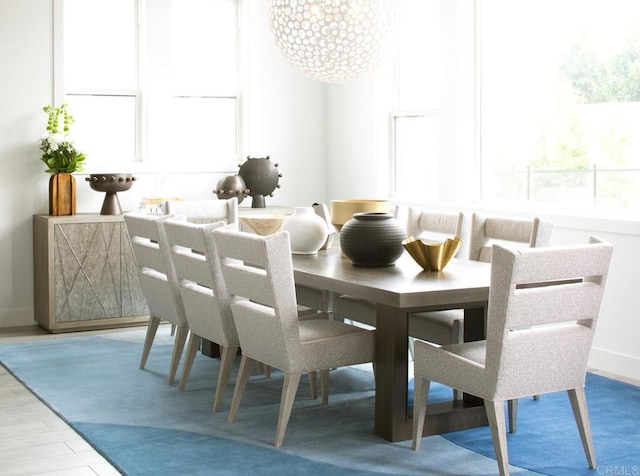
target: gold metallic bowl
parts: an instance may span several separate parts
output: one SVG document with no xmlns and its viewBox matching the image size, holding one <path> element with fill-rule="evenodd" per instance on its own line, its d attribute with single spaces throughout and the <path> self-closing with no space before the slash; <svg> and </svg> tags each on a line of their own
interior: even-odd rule
<svg viewBox="0 0 640 476">
<path fill-rule="evenodd" d="M 421 240 L 417 240 L 411 236 L 403 240 L 403 245 L 408 252 L 417 263 L 426 271 L 442 271 L 448 263 L 460 248 L 462 241 L 459 237 L 448 238 L 443 242 L 429 242 Z"/>
<path fill-rule="evenodd" d="M 352 218 L 355 213 L 370 212 L 376 212 L 387 213 L 389 208 L 388 200 L 364 199 L 345 199 L 343 200 L 331 200 L 330 205 L 331 221 L 333 225 L 340 229 L 346 222 Z"/>
<path fill-rule="evenodd" d="M 256 234 L 264 236 L 273 234 L 279 231 L 286 217 L 285 215 L 277 215 L 258 214 L 254 215 L 250 215 L 240 216 L 241 223 L 252 232 Z"/>
</svg>

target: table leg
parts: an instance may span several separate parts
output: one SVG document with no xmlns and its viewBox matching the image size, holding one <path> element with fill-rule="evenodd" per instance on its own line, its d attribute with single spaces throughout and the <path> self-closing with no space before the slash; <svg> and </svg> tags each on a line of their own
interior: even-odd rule
<svg viewBox="0 0 640 476">
<path fill-rule="evenodd" d="M 376 352 L 375 359 L 376 385 L 375 408 L 375 434 L 392 442 L 412 439 L 412 411 L 408 404 L 408 336 L 407 311 L 378 303 L 376 321 Z M 445 402 L 428 406 L 426 420 L 423 435 L 425 436 L 481 426 L 488 424 L 482 400 L 465 393 L 463 402 Z M 484 339 L 486 323 L 485 308 L 465 309 L 465 335 L 470 340 Z"/>
<path fill-rule="evenodd" d="M 220 358 L 220 352 L 219 345 L 206 339 L 202 339 L 201 347 L 201 351 L 203 355 L 214 358 Z"/>
<path fill-rule="evenodd" d="M 486 307 L 480 307 L 478 308 L 470 308 L 464 310 L 464 340 L 468 342 L 473 341 L 481 340 L 486 338 Z"/>
<path fill-rule="evenodd" d="M 482 307 L 480 308 L 470 308 L 464 310 L 464 340 L 468 342 L 486 339 L 486 307 Z M 482 405 L 484 404 L 483 400 L 478 397 L 464 393 L 463 398 L 464 402 L 473 405 Z"/>
<path fill-rule="evenodd" d="M 376 350 L 375 361 L 376 383 L 375 410 L 375 434 L 391 441 L 398 441 L 410 438 L 411 432 L 411 423 L 408 417 L 407 395 L 408 367 L 407 312 L 402 310 L 378 303 L 376 321 Z"/>
</svg>

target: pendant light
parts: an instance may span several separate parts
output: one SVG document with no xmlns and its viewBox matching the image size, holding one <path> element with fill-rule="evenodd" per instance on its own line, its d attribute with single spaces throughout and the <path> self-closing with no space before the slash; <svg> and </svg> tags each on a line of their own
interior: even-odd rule
<svg viewBox="0 0 640 476">
<path fill-rule="evenodd" d="M 287 60 L 307 76 L 320 81 L 331 83 L 338 83 L 358 79 L 373 71 L 383 63 L 391 53 L 397 32 L 398 0 L 272 0 L 269 13 L 269 21 L 278 48 Z"/>
</svg>

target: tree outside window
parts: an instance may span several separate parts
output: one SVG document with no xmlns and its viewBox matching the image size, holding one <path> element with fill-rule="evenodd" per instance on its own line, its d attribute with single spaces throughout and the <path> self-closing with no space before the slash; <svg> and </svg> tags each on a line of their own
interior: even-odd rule
<svg viewBox="0 0 640 476">
<path fill-rule="evenodd" d="M 564 203 L 570 206 L 600 206 L 610 208 L 636 208 L 640 194 L 640 102 L 640 3 L 632 0 L 567 0 L 560 2 L 549 0 L 523 1 L 494 0 L 481 3 L 479 16 L 481 28 L 482 160 L 487 180 L 484 187 L 485 199 Z"/>
</svg>

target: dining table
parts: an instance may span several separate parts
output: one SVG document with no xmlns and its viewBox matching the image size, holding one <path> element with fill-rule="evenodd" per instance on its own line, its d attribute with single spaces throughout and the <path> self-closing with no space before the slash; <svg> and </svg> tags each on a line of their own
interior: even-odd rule
<svg viewBox="0 0 640 476">
<path fill-rule="evenodd" d="M 453 258 L 442 271 L 424 271 L 405 251 L 393 265 L 378 267 L 355 266 L 342 252 L 338 246 L 310 255 L 292 255 L 295 283 L 301 285 L 321 289 L 337 295 L 347 295 L 376 303 L 375 358 L 375 434 L 392 442 L 412 439 L 412 410 L 409 404 L 409 389 L 408 314 L 414 312 L 453 309 L 464 309 L 464 337 L 466 341 L 484 339 L 486 332 L 486 313 L 490 281 L 490 263 Z M 428 405 L 423 435 L 439 434 L 488 424 L 482 400 L 466 393 L 462 399 Z"/>
</svg>

